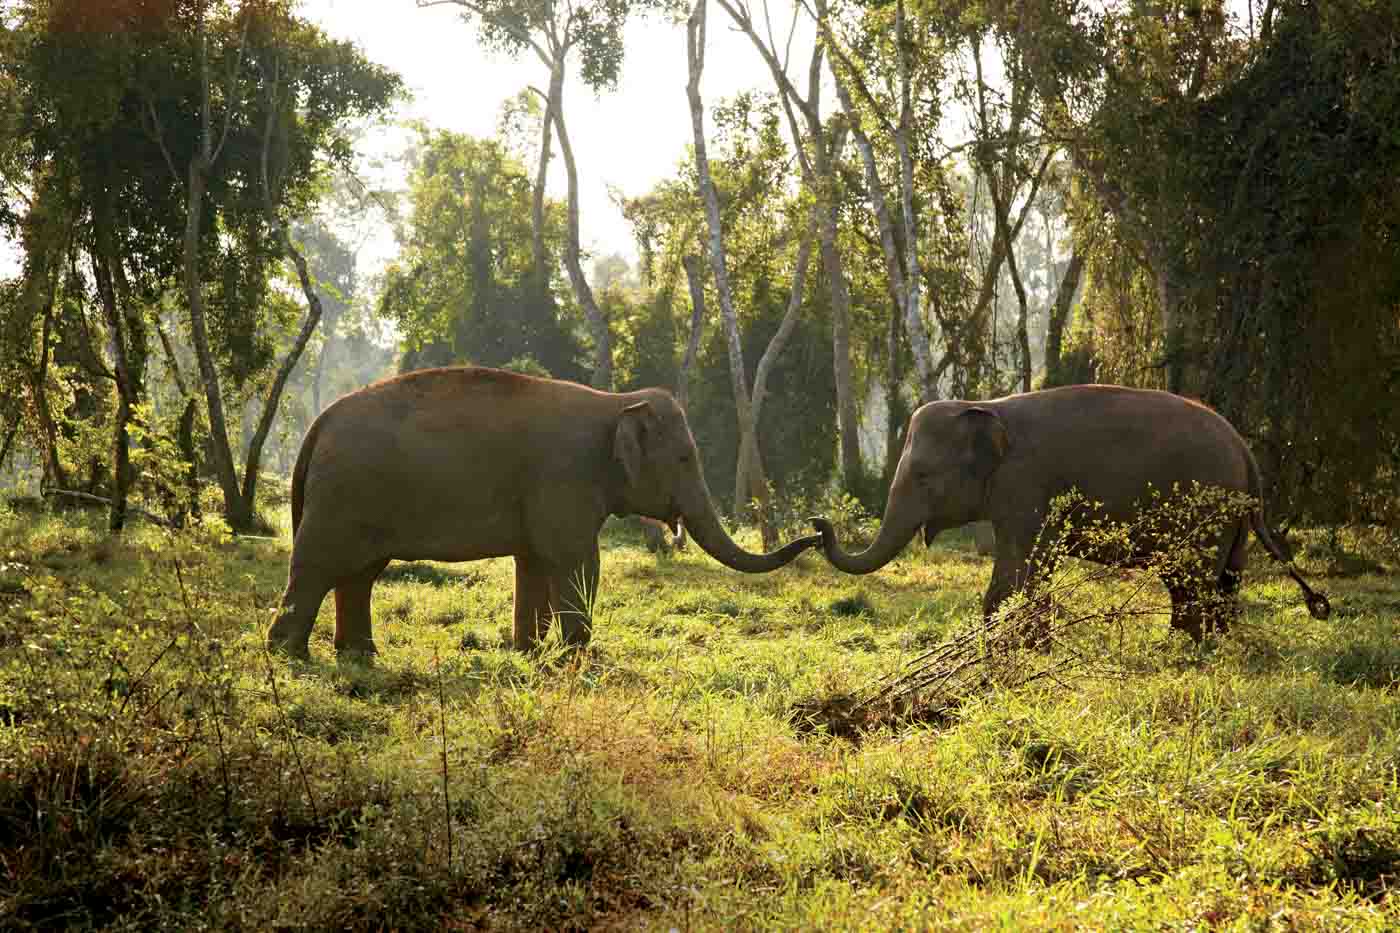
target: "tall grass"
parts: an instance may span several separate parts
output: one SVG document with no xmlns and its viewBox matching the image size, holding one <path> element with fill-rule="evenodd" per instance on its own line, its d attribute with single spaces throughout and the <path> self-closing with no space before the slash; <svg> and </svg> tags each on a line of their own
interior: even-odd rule
<svg viewBox="0 0 1400 933">
<path fill-rule="evenodd" d="M 509 651 L 512 569 L 508 561 L 395 567 L 374 593 L 378 658 L 373 666 L 332 661 L 330 599 L 312 637 L 312 662 L 296 665 L 263 654 L 263 634 L 285 578 L 287 543 L 141 529 L 113 541 L 94 520 L 0 515 L 0 926 L 152 929 L 731 928 L 1390 928 L 1400 923 L 1395 887 L 1400 864 L 1400 590 L 1391 567 L 1327 580 L 1336 612 L 1327 623 L 1308 619 L 1287 579 L 1255 557 L 1235 634 L 1195 646 L 1157 613 L 1135 618 L 1096 647 L 1133 674 L 1087 668 L 1072 681 L 987 686 L 940 716 L 889 715 L 843 731 L 810 711 L 869 690 L 975 620 L 990 564 L 965 544 L 906 554 L 872 577 L 844 578 L 813 555 L 772 576 L 737 576 L 693 549 L 659 561 L 630 528 L 607 533 L 592 647 L 575 653 L 552 643 L 531 657 Z M 1072 609 L 1106 608 L 1143 580 L 1126 574 L 1078 590 Z M 1088 628 L 1077 650 L 1096 650 Z"/>
</svg>

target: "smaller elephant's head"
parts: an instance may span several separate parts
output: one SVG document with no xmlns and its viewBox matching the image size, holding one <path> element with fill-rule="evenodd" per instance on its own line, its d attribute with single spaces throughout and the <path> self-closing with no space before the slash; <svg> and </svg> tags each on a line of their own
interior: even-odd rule
<svg viewBox="0 0 1400 933">
<path fill-rule="evenodd" d="M 891 561 L 922 527 L 927 543 L 940 531 L 978 519 L 982 514 L 990 480 L 1010 450 L 1010 438 L 1002 419 L 993 408 L 962 402 L 940 402 L 924 405 L 911 417 L 903 451 L 890 487 L 879 536 L 866 551 L 853 555 L 842 551 L 829 521 L 814 518 L 814 524 L 822 536 L 824 553 L 837 568 L 852 573 L 868 573 Z"/>
<path fill-rule="evenodd" d="M 621 510 L 663 521 L 677 534 L 681 523 L 701 548 L 728 567 L 747 572 L 765 572 L 780 568 L 820 540 L 815 536 L 805 537 L 767 555 L 758 555 L 741 549 L 724 529 L 715 510 L 704 476 L 697 448 L 681 406 L 668 393 L 649 389 L 640 399 L 627 403 L 620 412 L 614 438 L 614 457 L 625 476 Z"/>
</svg>

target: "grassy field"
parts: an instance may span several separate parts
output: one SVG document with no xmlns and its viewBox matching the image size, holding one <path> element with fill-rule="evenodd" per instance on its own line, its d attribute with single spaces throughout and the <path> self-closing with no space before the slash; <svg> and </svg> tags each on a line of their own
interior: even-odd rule
<svg viewBox="0 0 1400 933">
<path fill-rule="evenodd" d="M 267 930 L 271 928 L 1042 929 L 1397 929 L 1400 919 L 1400 587 L 1392 557 L 1338 567 L 1320 543 L 1303 558 L 1336 607 L 1328 623 L 1309 619 L 1291 583 L 1256 552 L 1243 595 L 1247 615 L 1231 636 L 1197 649 L 1158 617 L 1081 633 L 1099 663 L 1068 678 L 980 692 L 939 716 L 913 705 L 857 720 L 833 712 L 973 618 L 990 568 L 963 536 L 914 550 L 870 578 L 842 577 L 815 554 L 772 576 L 742 577 L 693 550 L 668 560 L 649 555 L 627 525 L 607 530 L 593 647 L 575 656 L 553 648 L 531 658 L 509 651 L 511 563 L 393 565 L 375 593 L 377 663 L 337 665 L 332 651 L 333 601 L 326 600 L 305 666 L 265 655 L 261 638 L 285 579 L 288 541 L 180 536 L 141 526 L 114 542 L 95 518 L 0 514 L 0 926 Z M 1112 585 L 1084 592 L 1084 600 L 1113 599 Z"/>
</svg>

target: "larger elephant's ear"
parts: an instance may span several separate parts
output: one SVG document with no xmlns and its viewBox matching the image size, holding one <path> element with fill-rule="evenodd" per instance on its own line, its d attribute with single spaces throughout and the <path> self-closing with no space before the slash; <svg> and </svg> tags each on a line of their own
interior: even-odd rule
<svg viewBox="0 0 1400 933">
<path fill-rule="evenodd" d="M 994 411 L 981 407 L 972 407 L 965 410 L 960 417 L 968 419 L 971 427 L 971 440 L 975 471 L 982 476 L 988 476 L 998 468 L 1009 450 L 1010 438 L 1003 421 Z"/>
<path fill-rule="evenodd" d="M 614 458 L 622 464 L 630 486 L 639 483 L 644 440 L 651 417 L 650 403 L 643 401 L 629 405 L 622 410 L 615 433 L 614 444 Z"/>
</svg>

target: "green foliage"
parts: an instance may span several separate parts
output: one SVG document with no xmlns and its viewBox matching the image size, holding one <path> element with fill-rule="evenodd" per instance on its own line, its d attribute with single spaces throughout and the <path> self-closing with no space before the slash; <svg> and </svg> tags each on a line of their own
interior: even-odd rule
<svg viewBox="0 0 1400 933">
<path fill-rule="evenodd" d="M 407 352 L 403 368 L 466 362 L 495 366 L 528 356 L 558 378 L 579 379 L 585 374 L 577 361 L 581 351 L 557 303 L 558 269 L 553 270 L 543 292 L 534 273 L 531 218 L 533 181 L 523 165 L 498 141 L 477 139 L 448 131 L 433 131 L 421 126 L 409 188 L 410 213 L 400 234 L 401 257 L 387 268 L 379 311 L 399 325 Z M 560 204 L 548 202 L 544 238 L 556 254 L 563 239 L 564 218 Z"/>
<path fill-rule="evenodd" d="M 1047 116 L 1071 143 L 1082 183 L 1072 213 L 1081 241 L 1092 250 L 1086 306 L 1097 379 L 1169 388 L 1207 400 L 1249 436 L 1272 488 L 1274 514 L 1329 522 L 1370 519 L 1356 497 L 1394 467 L 1400 425 L 1386 400 L 1394 394 L 1400 349 L 1394 177 L 1400 154 L 1393 128 L 1400 103 L 1400 57 L 1386 39 L 1400 30 L 1400 12 L 1394 4 L 1357 0 L 1269 3 L 1246 19 L 1239 4 L 1184 2 L 1129 4 L 1067 18 L 1057 3 L 1034 3 L 993 13 L 1006 31 L 1027 37 L 1019 45 L 1049 103 Z"/>
</svg>

